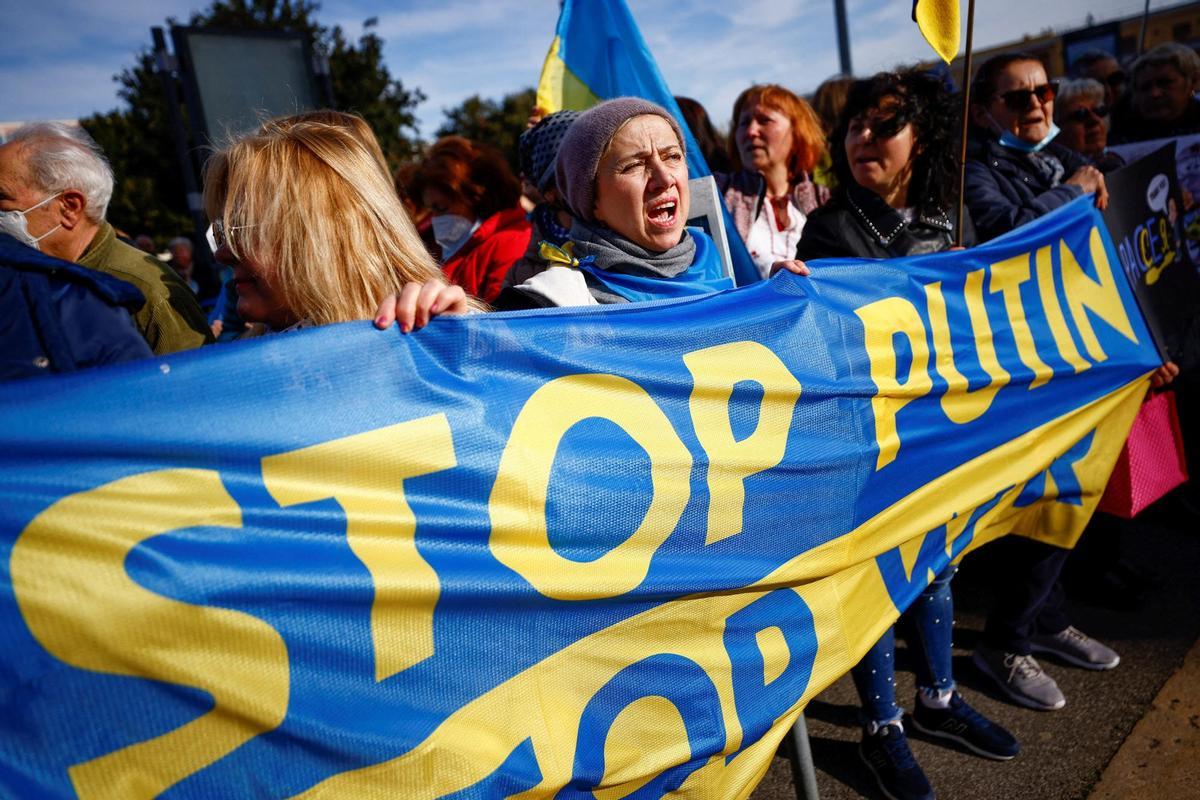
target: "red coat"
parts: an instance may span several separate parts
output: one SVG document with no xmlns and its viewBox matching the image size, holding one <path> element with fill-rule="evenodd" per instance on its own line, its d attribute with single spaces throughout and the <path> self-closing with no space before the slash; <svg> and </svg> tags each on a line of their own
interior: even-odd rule
<svg viewBox="0 0 1200 800">
<path fill-rule="evenodd" d="M 462 287 L 465 291 L 490 303 L 494 301 L 499 294 L 508 271 L 525 253 L 532 235 L 532 228 L 520 206 L 495 213 L 487 218 L 454 256 L 444 263 L 442 268 L 449 281 Z"/>
</svg>

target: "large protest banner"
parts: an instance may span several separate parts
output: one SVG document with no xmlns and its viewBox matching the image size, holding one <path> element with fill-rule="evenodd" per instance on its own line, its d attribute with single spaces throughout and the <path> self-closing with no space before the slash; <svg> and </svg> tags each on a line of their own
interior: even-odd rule
<svg viewBox="0 0 1200 800">
<path fill-rule="evenodd" d="M 791 275 L 713 296 L 664 302 L 438 319 L 412 336 L 349 323 L 0 388 L 0 795 L 23 797 L 402 797 L 747 796 L 805 702 L 846 671 L 948 561 L 1011 531 L 1070 546 L 1093 510 L 1158 359 L 1099 217 L 1084 198 L 982 248 L 906 259 L 816 261 L 811 279 Z"/>
</svg>

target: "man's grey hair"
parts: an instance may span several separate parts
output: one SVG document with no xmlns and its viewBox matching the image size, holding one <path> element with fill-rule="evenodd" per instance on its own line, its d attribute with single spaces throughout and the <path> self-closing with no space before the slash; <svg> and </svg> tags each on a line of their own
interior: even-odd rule
<svg viewBox="0 0 1200 800">
<path fill-rule="evenodd" d="M 1200 78 L 1200 58 L 1192 48 L 1176 42 L 1169 42 L 1160 45 L 1144 54 L 1133 63 L 1132 73 L 1135 77 L 1142 68 L 1169 65 L 1175 68 L 1189 84 L 1190 88 L 1194 91 Z"/>
<path fill-rule="evenodd" d="M 189 252 L 193 252 L 193 245 L 190 239 L 183 236 L 179 236 L 170 240 L 167 245 L 167 249 L 170 250 L 178 246 L 182 246 Z"/>
<path fill-rule="evenodd" d="M 82 128 L 59 122 L 41 122 L 22 126 L 11 134 L 7 143 L 20 143 L 29 177 L 38 188 L 48 194 L 73 189 L 81 191 L 87 200 L 85 215 L 94 222 L 103 222 L 112 194 L 114 181 L 112 169 L 99 146 Z"/>
<path fill-rule="evenodd" d="M 1055 98 L 1054 113 L 1055 120 L 1058 124 L 1062 122 L 1069 106 L 1072 102 L 1081 97 L 1092 100 L 1096 105 L 1103 105 L 1105 98 L 1105 90 L 1102 84 L 1091 78 L 1063 81 L 1060 85 Z"/>
</svg>

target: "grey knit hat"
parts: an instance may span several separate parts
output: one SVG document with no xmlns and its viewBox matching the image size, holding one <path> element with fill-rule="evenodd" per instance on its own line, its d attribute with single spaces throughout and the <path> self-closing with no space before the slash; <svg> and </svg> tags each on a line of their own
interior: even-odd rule
<svg viewBox="0 0 1200 800">
<path fill-rule="evenodd" d="M 582 112 L 569 110 L 563 110 L 546 116 L 533 127 L 520 134 L 518 147 L 521 170 L 527 179 L 543 192 L 554 183 L 556 158 L 558 150 L 565 135 L 573 122 L 579 117 Z"/>
<path fill-rule="evenodd" d="M 558 149 L 556 165 L 556 178 L 559 191 L 568 209 L 578 218 L 587 222 L 595 222 L 595 180 L 600 160 L 611 140 L 624 123 L 634 117 L 644 115 L 657 115 L 668 121 L 680 142 L 681 147 L 685 147 L 685 140 L 678 123 L 668 111 L 660 106 L 640 98 L 623 97 L 604 102 L 582 113 L 571 125 Z"/>
</svg>

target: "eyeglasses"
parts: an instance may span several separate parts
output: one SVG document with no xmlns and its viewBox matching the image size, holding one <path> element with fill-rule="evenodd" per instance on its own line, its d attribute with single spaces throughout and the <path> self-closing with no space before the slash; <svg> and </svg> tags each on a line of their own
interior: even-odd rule
<svg viewBox="0 0 1200 800">
<path fill-rule="evenodd" d="M 1117 70 L 1104 78 L 1104 82 L 1110 87 L 1115 88 L 1124 84 L 1127 80 L 1127 76 L 1125 72 L 1121 70 Z"/>
<path fill-rule="evenodd" d="M 214 252 L 226 246 L 236 255 L 236 250 L 231 241 L 229 234 L 234 231 L 251 227 L 255 227 L 255 225 L 251 225 L 229 226 L 227 229 L 222 218 L 218 218 L 212 221 L 213 240 L 215 245 Z"/>
<path fill-rule="evenodd" d="M 1008 110 L 1015 112 L 1023 111 L 1029 108 L 1031 99 L 1036 96 L 1039 103 L 1045 103 L 1053 100 L 1057 93 L 1059 82 L 1054 80 L 1031 89 L 1018 89 L 998 94 L 994 96 L 1001 99 Z"/>
<path fill-rule="evenodd" d="M 1101 104 L 1094 107 L 1082 106 L 1074 109 L 1066 114 L 1066 119 L 1078 123 L 1086 122 L 1089 118 L 1093 116 L 1102 120 L 1108 116 L 1109 112 L 1107 105 Z"/>
</svg>

